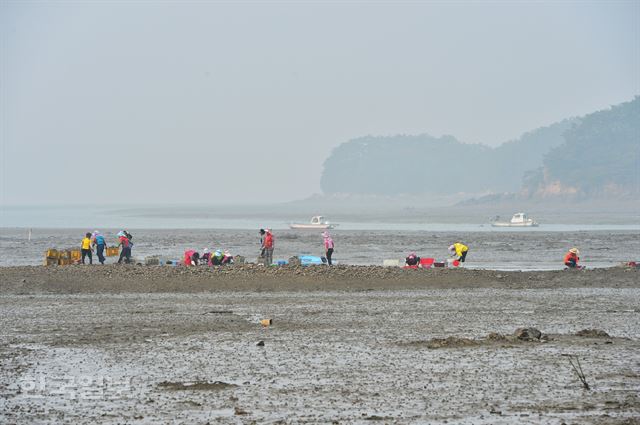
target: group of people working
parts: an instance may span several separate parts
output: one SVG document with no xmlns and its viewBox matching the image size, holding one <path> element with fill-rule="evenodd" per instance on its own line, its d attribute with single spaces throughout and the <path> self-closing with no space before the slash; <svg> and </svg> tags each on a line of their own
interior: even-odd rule
<svg viewBox="0 0 640 425">
<path fill-rule="evenodd" d="M 229 264 L 233 263 L 234 258 L 229 252 L 218 249 L 211 253 L 208 248 L 204 248 L 202 255 L 198 252 L 194 250 L 185 250 L 183 264 L 186 266 L 196 266 L 200 264 L 206 264 L 210 266 Z"/>
<path fill-rule="evenodd" d="M 260 250 L 259 261 L 264 263 L 266 265 L 271 265 L 273 262 L 273 255 L 275 244 L 275 240 L 271 229 L 261 229 L 259 230 L 260 240 Z M 324 231 L 322 235 L 324 242 L 325 259 L 326 259 L 328 265 L 332 265 L 332 257 L 334 250 L 334 242 L 328 231 Z"/>
<path fill-rule="evenodd" d="M 185 251 L 184 256 L 183 264 L 187 266 L 195 266 L 201 264 L 216 265 L 233 264 L 233 256 L 227 251 L 217 250 L 211 254 L 208 249 L 204 247 L 202 255 L 193 249 Z M 273 254 L 275 246 L 275 239 L 271 229 L 261 229 L 259 230 L 260 244 L 260 250 L 258 258 L 258 263 L 268 265 L 273 264 Z M 334 241 L 326 230 L 322 235 L 324 243 L 325 259 L 328 265 L 332 265 L 332 257 L 334 250 Z"/>
<path fill-rule="evenodd" d="M 575 269 L 580 270 L 585 267 L 578 264 L 579 260 L 579 250 L 573 246 L 564 256 L 563 262 L 568 269 Z M 469 247 L 459 241 L 449 246 L 448 251 L 452 257 L 457 257 L 457 259 L 460 263 L 464 263 L 469 249 Z M 419 265 L 421 259 L 417 256 L 415 252 L 411 252 L 405 259 L 406 266 L 414 267 Z"/>
<path fill-rule="evenodd" d="M 104 255 L 107 245 L 105 237 L 97 230 L 92 233 L 87 232 L 81 243 L 81 261 L 84 265 L 87 257 L 90 265 L 92 263 L 93 255 L 92 255 L 94 248 L 100 264 L 105 264 L 105 255 Z M 131 260 L 131 248 L 133 245 L 132 241 L 133 236 L 125 230 L 121 230 L 117 235 L 119 243 L 118 243 L 117 247 L 122 247 L 118 263 L 129 263 Z"/>
<path fill-rule="evenodd" d="M 465 261 L 469 248 L 464 244 L 460 242 L 456 242 L 449 246 L 448 249 L 449 254 L 454 257 L 458 257 L 457 260 L 461 263 Z M 411 252 L 405 259 L 405 265 L 411 267 L 418 266 L 421 262 L 421 257 L 417 256 L 415 252 Z"/>
<path fill-rule="evenodd" d="M 233 256 L 227 251 L 219 249 L 211 253 L 208 248 L 204 248 L 202 254 L 192 249 L 185 251 L 183 263 L 187 266 L 193 266 L 201 264 L 206 264 L 213 266 L 233 263 Z M 86 257 L 92 265 L 92 254 L 94 247 L 101 265 L 105 262 L 104 252 L 107 247 L 106 238 L 96 229 L 93 233 L 86 233 L 81 243 L 81 261 L 84 265 Z M 273 262 L 273 255 L 275 244 L 275 239 L 271 229 L 259 229 L 260 249 L 259 262 L 270 266 Z M 117 235 L 119 242 L 117 246 L 122 248 L 118 262 L 131 263 L 132 234 L 122 229 Z M 453 257 L 457 257 L 457 261 L 464 263 L 470 247 L 460 242 L 456 242 L 448 247 L 449 254 Z M 573 247 L 565 255 L 563 261 L 566 267 L 570 269 L 581 269 L 585 266 L 579 266 L 579 250 Z M 334 250 L 334 242 L 328 231 L 324 231 L 322 235 L 326 261 L 328 265 L 332 265 L 332 257 Z M 420 264 L 420 257 L 413 251 L 405 259 L 405 265 L 414 267 Z"/>
</svg>

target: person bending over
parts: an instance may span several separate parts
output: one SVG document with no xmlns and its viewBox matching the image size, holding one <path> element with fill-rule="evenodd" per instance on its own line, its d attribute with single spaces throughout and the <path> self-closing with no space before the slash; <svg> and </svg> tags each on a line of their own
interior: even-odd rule
<svg viewBox="0 0 640 425">
<path fill-rule="evenodd" d="M 184 254 L 184 264 L 187 266 L 197 266 L 199 263 L 200 257 L 199 253 L 194 250 L 186 250 Z"/>
<path fill-rule="evenodd" d="M 564 265 L 570 269 L 581 269 L 582 267 L 578 265 L 579 259 L 579 250 L 575 247 L 570 249 L 564 257 Z"/>
<path fill-rule="evenodd" d="M 449 253 L 453 256 L 456 256 L 460 262 L 465 262 L 466 257 L 469 249 L 468 246 L 467 246 L 460 242 L 456 242 L 448 248 Z"/>
<path fill-rule="evenodd" d="M 99 262 L 104 265 L 105 261 L 104 251 L 107 247 L 105 237 L 96 230 L 93 234 L 93 246 L 95 246 Z"/>
<path fill-rule="evenodd" d="M 417 253 L 413 252 L 406 257 L 405 261 L 406 265 L 411 266 L 415 266 L 419 264 L 420 260 L 420 258 L 415 254 Z"/>
</svg>

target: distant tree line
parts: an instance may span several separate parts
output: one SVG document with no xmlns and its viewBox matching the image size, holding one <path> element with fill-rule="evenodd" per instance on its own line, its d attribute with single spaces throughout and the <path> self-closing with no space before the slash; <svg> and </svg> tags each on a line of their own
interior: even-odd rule
<svg viewBox="0 0 640 425">
<path fill-rule="evenodd" d="M 434 137 L 426 134 L 413 136 L 401 135 L 385 137 L 368 136 L 352 140 L 337 147 L 325 162 L 321 180 L 321 188 L 325 194 L 345 193 L 390 195 L 405 194 L 489 193 L 518 192 L 525 196 L 545 196 L 573 194 L 579 196 L 638 193 L 640 188 L 640 97 L 633 100 L 580 118 L 568 119 L 524 134 L 519 138 L 494 148 L 478 144 L 463 144 L 452 136 Z"/>
<path fill-rule="evenodd" d="M 337 147 L 325 162 L 321 180 L 321 187 L 324 193 L 349 193 L 394 195 L 400 193 L 418 194 L 422 193 L 443 194 L 454 192 L 499 192 L 520 190 L 524 172 L 541 166 L 544 154 L 563 143 L 562 133 L 570 127 L 573 121 L 567 120 L 525 134 L 518 139 L 494 148 L 479 144 L 463 144 L 452 136 L 434 137 L 429 135 L 377 137 L 369 136 L 352 140 Z"/>
<path fill-rule="evenodd" d="M 533 195 L 546 192 L 553 185 L 574 189 L 579 196 L 608 195 L 640 193 L 640 96 L 631 101 L 617 105 L 607 110 L 599 111 L 586 116 L 564 133 L 565 143 L 552 149 L 544 158 L 542 166 L 526 175 L 524 186 L 525 191 Z"/>
</svg>

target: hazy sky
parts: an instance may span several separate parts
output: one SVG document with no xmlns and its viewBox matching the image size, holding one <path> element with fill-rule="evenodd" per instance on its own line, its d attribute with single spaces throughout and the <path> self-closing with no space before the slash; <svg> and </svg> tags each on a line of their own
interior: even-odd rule
<svg viewBox="0 0 640 425">
<path fill-rule="evenodd" d="M 640 95 L 640 2 L 417 2 L 245 3 L 144 1 L 120 2 L 15 2 L 0 0 L 1 73 L 0 88 L 2 163 L 0 203 L 260 202 L 299 199 L 318 191 L 323 161 L 338 144 L 359 136 L 428 133 L 437 136 L 449 133 L 466 142 L 496 145 L 542 125 L 601 109 Z"/>
</svg>

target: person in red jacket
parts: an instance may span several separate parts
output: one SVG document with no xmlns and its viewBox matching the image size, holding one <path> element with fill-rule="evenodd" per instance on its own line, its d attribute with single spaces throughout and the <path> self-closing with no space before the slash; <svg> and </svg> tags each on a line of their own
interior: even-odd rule
<svg viewBox="0 0 640 425">
<path fill-rule="evenodd" d="M 581 269 L 582 267 L 578 265 L 579 257 L 578 258 L 579 253 L 578 249 L 574 247 L 570 249 L 568 253 L 564 256 L 564 264 L 570 269 Z"/>
<path fill-rule="evenodd" d="M 118 264 L 122 263 L 124 261 L 128 265 L 131 261 L 131 250 L 132 244 L 131 240 L 132 236 L 127 232 L 123 230 L 118 233 L 119 242 L 118 247 L 122 247 L 119 259 Z"/>
<path fill-rule="evenodd" d="M 265 235 L 263 239 L 264 257 L 265 261 L 265 265 L 271 265 L 273 261 L 274 242 L 274 238 L 270 229 L 265 229 Z"/>
<path fill-rule="evenodd" d="M 199 253 L 194 250 L 186 250 L 184 254 L 184 265 L 189 266 L 197 266 L 199 262 L 200 257 Z"/>
</svg>

